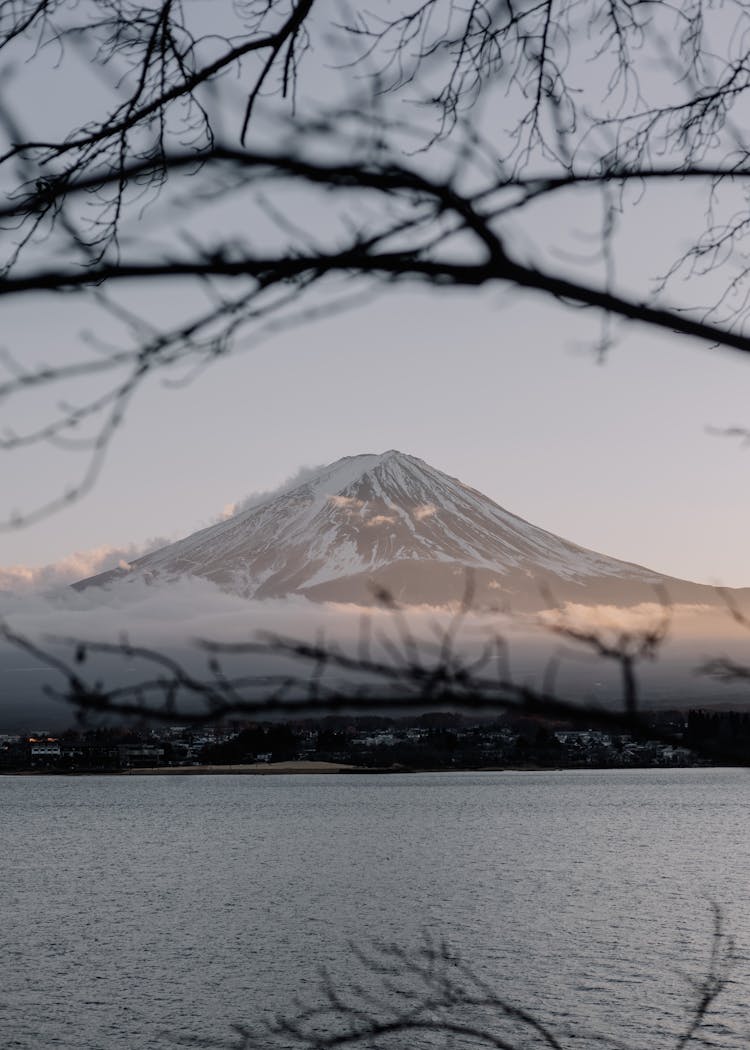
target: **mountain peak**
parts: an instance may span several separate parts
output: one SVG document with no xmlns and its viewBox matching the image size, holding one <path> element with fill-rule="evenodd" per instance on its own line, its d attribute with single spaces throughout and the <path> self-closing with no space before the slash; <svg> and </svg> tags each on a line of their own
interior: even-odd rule
<svg viewBox="0 0 750 1050">
<path fill-rule="evenodd" d="M 351 487 L 359 484 L 365 476 L 378 475 L 384 481 L 398 471 L 406 471 L 415 474 L 429 468 L 424 461 L 391 448 L 381 454 L 367 453 L 344 457 L 309 474 L 295 485 L 265 499 L 262 504 L 255 503 L 241 513 L 244 519 L 261 506 L 271 502 L 275 503 L 295 492 L 302 497 L 306 496 L 319 503 L 324 502 L 327 498 L 345 494 Z"/>
<path fill-rule="evenodd" d="M 345 486 L 352 483 L 365 474 L 384 466 L 398 464 L 415 468 L 427 466 L 423 461 L 393 449 L 378 454 L 368 453 L 344 457 L 320 469 L 318 473 L 307 480 L 308 484 L 315 485 L 319 484 L 340 485 Z"/>
</svg>

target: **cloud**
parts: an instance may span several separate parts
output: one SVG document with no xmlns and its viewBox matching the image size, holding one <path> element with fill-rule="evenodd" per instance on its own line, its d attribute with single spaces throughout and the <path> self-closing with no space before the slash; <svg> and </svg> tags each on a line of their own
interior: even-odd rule
<svg viewBox="0 0 750 1050">
<path fill-rule="evenodd" d="M 79 580 L 117 567 L 127 568 L 132 561 L 168 543 L 167 539 L 158 536 L 140 544 L 129 544 L 125 546 L 110 546 L 104 545 L 87 550 L 74 552 L 57 562 L 41 566 L 19 565 L 0 567 L 0 591 L 9 591 L 19 595 L 45 591 L 59 587 L 64 587 Z"/>
<path fill-rule="evenodd" d="M 381 639 L 387 635 L 391 647 L 403 645 L 400 623 L 388 609 L 365 609 L 350 604 L 314 603 L 303 597 L 249 601 L 226 593 L 207 580 L 186 577 L 171 583 L 149 585 L 135 575 L 110 588 L 89 588 L 80 593 L 67 587 L 45 593 L 0 594 L 0 619 L 14 632 L 70 662 L 76 641 L 117 643 L 125 637 L 131 644 L 148 647 L 178 659 L 191 673 L 209 678 L 208 655 L 196 643 L 200 638 L 233 643 L 256 641 L 264 632 L 314 643 L 323 636 L 355 655 L 360 651 L 365 621 L 369 624 L 369 645 L 372 656 L 388 661 L 392 655 Z M 61 675 L 28 653 L 0 642 L 0 676 L 4 686 L 0 709 L 0 732 L 37 725 L 58 729 L 73 723 L 74 711 L 44 697 L 44 687 L 63 685 Z M 304 684 L 312 669 L 306 663 L 273 653 L 223 657 L 226 672 L 257 678 L 259 695 L 268 693 L 268 676 L 298 676 Z M 108 689 L 155 676 L 153 666 L 120 656 L 91 656 L 79 669 L 89 682 L 101 680 Z M 421 607 L 408 610 L 409 623 L 416 637 L 423 639 L 426 660 L 435 657 L 435 629 L 448 627 L 454 616 L 453 610 Z M 461 629 L 459 643 L 468 658 L 477 657 L 485 645 L 489 625 L 485 616 L 470 614 Z M 351 672 L 330 668 L 325 674 L 337 687 L 351 684 Z"/>
<path fill-rule="evenodd" d="M 431 504 L 422 504 L 424 505 L 417 506 L 414 511 L 414 516 L 419 522 L 433 516 L 437 513 L 437 508 Z"/>
<path fill-rule="evenodd" d="M 328 500 L 338 509 L 353 511 L 359 511 L 364 508 L 365 502 L 354 497 L 349 497 L 342 495 L 329 495 Z"/>
<path fill-rule="evenodd" d="M 614 632 L 641 631 L 653 629 L 661 623 L 665 614 L 665 609 L 661 604 L 654 602 L 644 602 L 633 606 L 623 607 L 612 605 L 586 605 L 567 602 L 560 608 L 545 610 L 538 616 L 543 626 L 563 626 L 582 631 L 607 631 Z M 690 618 L 707 614 L 716 614 L 716 607 L 699 604 L 680 604 L 669 608 L 668 613 L 670 620 Z"/>
<path fill-rule="evenodd" d="M 272 489 L 255 491 L 236 503 L 225 505 L 216 521 L 225 520 L 239 513 L 261 505 L 301 485 L 320 472 L 323 464 L 315 466 L 303 466 L 276 487 Z"/>
<path fill-rule="evenodd" d="M 374 527 L 385 524 L 395 524 L 397 521 L 397 517 L 393 515 L 377 514 L 369 518 L 365 523 L 367 527 Z"/>
<path fill-rule="evenodd" d="M 69 660 L 74 649 L 59 639 L 117 642 L 123 638 L 175 657 L 193 674 L 211 677 L 207 653 L 196 645 L 197 638 L 236 643 L 256 640 L 264 632 L 311 642 L 323 637 L 354 656 L 361 651 L 363 624 L 368 622 L 372 656 L 391 659 L 389 648 L 403 646 L 403 623 L 387 609 L 364 609 L 355 605 L 312 602 L 303 597 L 249 601 L 226 593 L 207 580 L 187 577 L 169 584 L 149 584 L 133 574 L 111 588 L 90 588 L 80 593 L 67 587 L 0 594 L 0 621 L 45 649 Z M 748 636 L 724 611 L 688 605 L 675 607 L 673 626 L 656 664 L 638 667 L 646 702 L 679 696 L 682 703 L 717 694 L 717 687 L 694 673 L 695 667 L 719 652 L 741 659 L 748 654 Z M 560 651 L 560 639 L 535 620 L 477 612 L 464 616 L 456 643 L 456 654 L 469 664 L 480 655 L 491 637 L 506 639 L 513 679 L 542 689 L 550 658 Z M 71 708 L 44 697 L 44 685 L 61 686 L 59 674 L 25 652 L 0 643 L 0 677 L 4 686 L 0 712 L 0 732 L 43 725 L 54 730 L 73 723 Z M 562 697 L 615 703 L 619 696 L 618 668 L 611 662 L 596 660 L 586 648 L 571 646 L 560 666 L 557 686 Z M 267 695 L 272 676 L 298 675 L 304 683 L 311 670 L 308 664 L 275 654 L 254 654 L 222 658 L 228 674 L 254 677 L 261 695 Z M 570 605 L 564 611 L 580 625 L 618 629 L 652 626 L 662 611 L 656 602 L 628 608 Z M 117 656 L 89 658 L 81 670 L 89 681 L 101 680 L 109 688 L 153 677 L 153 667 Z M 440 651 L 435 637 L 454 620 L 454 609 L 423 606 L 404 610 L 411 634 L 421 642 L 426 663 Z M 75 572 L 89 571 L 116 557 L 112 550 L 88 555 L 88 562 L 75 561 Z M 336 688 L 352 687 L 350 673 L 328 668 Z M 731 690 L 721 686 L 721 699 L 731 699 Z M 485 666 L 486 675 L 495 675 L 495 664 Z"/>
</svg>

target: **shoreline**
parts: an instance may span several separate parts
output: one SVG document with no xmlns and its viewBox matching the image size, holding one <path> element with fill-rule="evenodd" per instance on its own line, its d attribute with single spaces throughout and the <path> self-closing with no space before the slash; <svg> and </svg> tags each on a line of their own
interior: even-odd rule
<svg viewBox="0 0 750 1050">
<path fill-rule="evenodd" d="M 703 768 L 717 768 L 703 766 L 575 766 L 503 765 L 457 768 L 406 767 L 402 766 L 378 767 L 367 767 L 332 762 L 298 761 L 287 762 L 221 765 L 134 767 L 125 769 L 81 770 L 31 769 L 2 772 L 0 776 L 32 777 L 43 776 L 85 777 L 90 776 L 197 776 L 236 775 L 259 776 L 290 775 L 384 775 L 430 773 L 538 772 L 547 772 L 629 770 Z"/>
<path fill-rule="evenodd" d="M 145 767 L 141 768 L 135 767 L 119 771 L 120 775 L 132 776 L 137 775 L 242 775 L 285 775 L 313 774 L 326 775 L 340 773 L 363 772 L 386 772 L 390 771 L 372 767 L 367 768 L 346 764 L 318 761 L 289 761 L 287 762 L 219 765 Z"/>
</svg>

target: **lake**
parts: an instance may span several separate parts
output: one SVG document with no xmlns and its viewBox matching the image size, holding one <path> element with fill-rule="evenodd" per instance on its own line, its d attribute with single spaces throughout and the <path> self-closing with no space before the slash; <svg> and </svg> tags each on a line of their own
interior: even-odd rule
<svg viewBox="0 0 750 1050">
<path fill-rule="evenodd" d="M 663 1046 L 683 1025 L 695 995 L 689 981 L 705 973 L 711 943 L 713 902 L 719 906 L 738 947 L 732 978 L 706 1033 L 718 1047 L 745 1045 L 749 1025 L 746 1005 L 750 974 L 750 774 L 737 770 L 690 769 L 331 776 L 0 777 L 1 853 L 0 1039 L 5 1048 L 116 1050 L 173 1047 L 192 1038 L 231 1039 L 234 1022 L 252 1026 L 268 1015 L 290 1012 L 293 998 L 320 1001 L 322 967 L 341 990 L 356 982 L 376 991 L 380 979 L 352 953 L 351 943 L 392 945 L 409 954 L 442 941 L 499 995 L 537 1014 L 572 1047 L 593 1045 L 597 1034 L 636 1046 Z"/>
</svg>

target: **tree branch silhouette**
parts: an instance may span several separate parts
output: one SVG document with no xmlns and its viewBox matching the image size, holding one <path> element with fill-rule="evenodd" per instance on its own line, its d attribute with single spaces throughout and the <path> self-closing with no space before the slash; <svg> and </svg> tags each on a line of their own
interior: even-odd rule
<svg viewBox="0 0 750 1050">
<path fill-rule="evenodd" d="M 585 1029 L 559 1032 L 535 1015 L 499 993 L 497 989 L 444 941 L 427 935 L 417 948 L 404 948 L 400 944 L 376 941 L 366 945 L 351 944 L 353 976 L 344 983 L 323 972 L 312 1004 L 301 1001 L 270 1021 L 235 1025 L 235 1038 L 211 1044 L 241 1050 L 263 1050 L 281 1046 L 304 1050 L 328 1050 L 365 1045 L 382 1050 L 422 1036 L 460 1039 L 464 1046 L 494 1050 L 518 1050 L 522 1047 L 562 1050 L 569 1038 L 585 1038 L 586 1045 L 621 1050 L 628 1045 L 611 1035 Z M 713 926 L 708 960 L 703 976 L 690 984 L 690 996 L 684 1028 L 666 1043 L 676 1050 L 706 1042 L 705 1031 L 710 1024 L 717 1001 L 727 987 L 738 955 L 733 938 L 727 934 L 720 908 L 712 906 Z"/>
<path fill-rule="evenodd" d="M 420 0 L 391 9 L 346 12 L 321 0 L 253 0 L 215 5 L 211 22 L 182 0 L 79 2 L 72 0 L 16 0 L 0 10 L 0 50 L 7 56 L 7 83 L 18 84 L 21 66 L 70 92 L 69 131 L 55 135 L 21 92 L 5 92 L 0 107 L 0 293 L 5 299 L 76 294 L 127 333 L 120 346 L 92 336 L 93 353 L 38 363 L 25 346 L 6 351 L 0 399 L 6 409 L 48 390 L 64 392 L 46 422 L 27 430 L 9 423 L 1 443 L 8 450 L 43 442 L 88 453 L 81 479 L 33 510 L 3 515 L 5 529 L 35 521 L 88 492 L 132 398 L 152 372 L 194 371 L 281 327 L 325 315 L 329 296 L 353 304 L 403 283 L 447 289 L 522 288 L 549 299 L 746 353 L 750 348 L 744 327 L 750 284 L 743 246 L 748 230 L 743 202 L 750 170 L 743 118 L 749 90 L 747 58 L 732 50 L 747 26 L 748 12 L 738 0 L 723 5 L 652 3 L 534 0 L 506 3 Z M 681 192 L 699 186 L 705 202 L 705 227 L 651 287 L 638 291 L 615 280 L 618 245 L 611 222 L 601 229 L 602 253 L 590 274 L 549 249 L 564 241 L 567 210 L 561 201 L 548 245 L 533 245 L 537 210 L 560 194 L 602 195 L 621 226 L 633 212 L 632 193 L 667 181 Z M 125 306 L 124 290 L 166 282 L 190 289 L 182 315 L 156 321 Z M 243 218 L 229 233 L 212 227 L 209 209 L 232 201 Z M 701 307 L 697 292 L 686 302 L 679 284 L 685 273 L 714 297 Z M 99 98 L 74 86 L 94 72 L 103 85 Z M 291 192 L 300 201 L 300 222 L 285 205 Z M 76 397 L 87 377 L 97 379 L 98 390 Z M 58 57 L 54 74 L 42 67 L 51 49 Z M 716 293 L 716 278 L 728 266 L 728 277 Z"/>
</svg>

